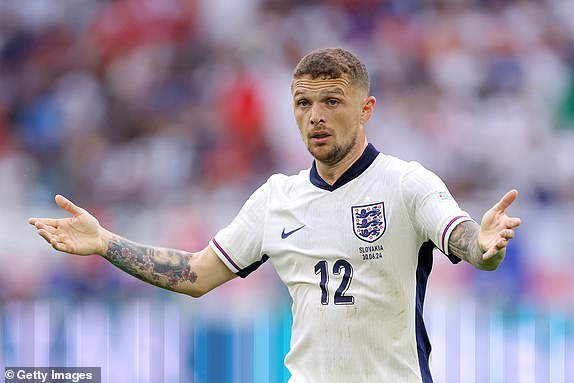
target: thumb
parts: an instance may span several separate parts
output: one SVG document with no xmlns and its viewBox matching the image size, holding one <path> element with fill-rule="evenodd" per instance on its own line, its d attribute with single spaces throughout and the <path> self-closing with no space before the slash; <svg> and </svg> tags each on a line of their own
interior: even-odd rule
<svg viewBox="0 0 574 383">
<path fill-rule="evenodd" d="M 83 209 L 79 207 L 74 204 L 69 200 L 61 195 L 60 196 L 59 194 L 55 196 L 55 201 L 60 207 L 68 212 L 73 216 L 75 217 L 83 213 Z"/>
</svg>

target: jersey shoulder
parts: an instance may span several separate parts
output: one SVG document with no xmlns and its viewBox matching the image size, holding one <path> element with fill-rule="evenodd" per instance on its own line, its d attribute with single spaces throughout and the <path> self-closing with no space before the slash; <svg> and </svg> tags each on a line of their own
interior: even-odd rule
<svg viewBox="0 0 574 383">
<path fill-rule="evenodd" d="M 377 158 L 374 163 L 375 167 L 378 171 L 383 171 L 389 176 L 394 176 L 400 178 L 410 174 L 422 171 L 423 172 L 428 171 L 423 165 L 418 162 L 414 161 L 408 161 L 389 155 L 381 153 Z"/>
<path fill-rule="evenodd" d="M 414 161 L 406 161 L 390 155 L 381 154 L 375 163 L 376 169 L 376 175 L 383 179 L 387 190 L 395 190 L 398 194 L 396 195 L 408 200 L 421 193 L 425 194 L 432 189 L 441 190 L 445 188 L 439 177 L 418 162 Z"/>
<path fill-rule="evenodd" d="M 276 173 L 270 176 L 267 181 L 268 186 L 271 191 L 287 191 L 291 190 L 295 187 L 299 187 L 302 185 L 310 184 L 309 180 L 310 178 L 310 169 L 304 169 L 293 175 L 286 175 L 282 173 Z"/>
</svg>

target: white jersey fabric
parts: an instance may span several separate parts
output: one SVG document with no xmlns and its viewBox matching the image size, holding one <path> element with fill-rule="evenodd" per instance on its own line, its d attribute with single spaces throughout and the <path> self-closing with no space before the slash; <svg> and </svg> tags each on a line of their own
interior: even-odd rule
<svg viewBox="0 0 574 383">
<path fill-rule="evenodd" d="M 472 219 L 457 206 L 442 180 L 416 162 L 408 162 L 379 153 L 370 143 L 359 160 L 331 187 L 321 179 L 314 166 L 294 176 L 274 175 L 250 197 L 231 224 L 218 233 L 209 244 L 225 264 L 243 278 L 269 258 L 293 299 L 292 311 L 293 317 L 291 347 L 284 362 L 291 373 L 290 383 L 381 382 L 432 382 L 428 364 L 430 345 L 422 318 L 422 311 L 427 278 L 432 266 L 432 251 L 436 246 L 447 255 L 449 235 L 458 223 Z M 454 263 L 460 260 L 449 256 Z"/>
</svg>

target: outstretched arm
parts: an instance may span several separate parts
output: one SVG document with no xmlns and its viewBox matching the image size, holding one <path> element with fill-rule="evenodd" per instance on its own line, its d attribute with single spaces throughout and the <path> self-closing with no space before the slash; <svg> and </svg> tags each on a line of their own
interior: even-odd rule
<svg viewBox="0 0 574 383">
<path fill-rule="evenodd" d="M 480 226 L 472 221 L 466 221 L 459 224 L 452 232 L 449 239 L 449 253 L 450 253 L 470 263 L 480 270 L 495 270 L 505 257 L 506 249 L 508 243 L 514 236 L 514 229 L 520 225 L 520 218 L 510 217 L 506 214 L 506 210 L 514 201 L 518 194 L 517 190 L 511 190 L 502 197 L 501 200 L 485 213 L 483 217 Z"/>
<path fill-rule="evenodd" d="M 73 216 L 61 219 L 43 218 L 30 218 L 28 222 L 38 228 L 38 234 L 44 238 L 56 250 L 78 255 L 86 255 L 97 254 L 103 257 L 122 270 L 144 281 L 163 288 L 197 297 L 235 277 L 233 273 L 228 269 L 209 246 L 196 253 L 187 252 L 180 250 L 146 246 L 135 243 L 112 233 L 101 227 L 97 219 L 85 210 L 77 206 L 59 194 L 56 198 L 57 204 Z"/>
<path fill-rule="evenodd" d="M 185 252 L 181 250 L 147 246 L 135 243 L 119 236 L 110 233 L 107 249 L 102 256 L 114 265 L 126 272 L 144 281 L 163 288 L 193 296 L 198 297 L 218 286 L 236 277 L 221 261 L 209 245 L 201 251 L 196 253 Z"/>
</svg>

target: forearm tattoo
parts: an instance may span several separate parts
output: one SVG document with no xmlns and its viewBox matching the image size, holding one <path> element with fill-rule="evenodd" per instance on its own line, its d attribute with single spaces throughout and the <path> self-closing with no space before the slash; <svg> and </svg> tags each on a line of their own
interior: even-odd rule
<svg viewBox="0 0 574 383">
<path fill-rule="evenodd" d="M 104 256 L 107 259 L 114 265 L 128 273 L 144 281 L 166 289 L 176 291 L 176 286 L 182 283 L 196 283 L 198 275 L 190 269 L 190 261 L 193 255 L 187 252 L 177 250 L 144 246 L 122 238 L 116 237 L 109 241 L 108 248 Z"/>
<path fill-rule="evenodd" d="M 480 266 L 483 262 L 482 257 L 483 253 L 479 247 L 477 237 L 480 228 L 478 224 L 472 221 L 466 221 L 457 225 L 456 227 L 450 235 L 448 245 L 449 253 L 476 266 Z"/>
</svg>

